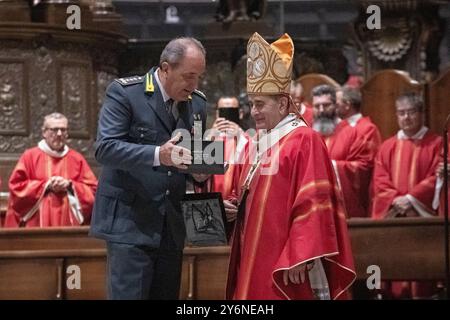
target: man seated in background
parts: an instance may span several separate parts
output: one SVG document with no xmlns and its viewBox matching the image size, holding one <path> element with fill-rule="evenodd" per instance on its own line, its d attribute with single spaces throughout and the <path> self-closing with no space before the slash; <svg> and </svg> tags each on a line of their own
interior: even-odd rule
<svg viewBox="0 0 450 320">
<path fill-rule="evenodd" d="M 442 147 L 442 141 L 441 137 L 431 132 L 424 124 L 424 103 L 420 96 L 414 93 L 409 93 L 396 98 L 396 112 L 398 124 L 400 129 L 396 135 L 383 142 L 376 157 L 373 180 L 374 194 L 372 202 L 372 218 L 377 219 L 405 217 L 431 217 L 436 214 L 432 208 L 432 201 L 435 189 L 436 171 L 440 158 Z M 429 298 L 436 290 L 433 283 L 420 281 L 422 282 L 394 282 L 385 284 L 385 293 L 387 297 L 398 298 Z"/>
<path fill-rule="evenodd" d="M 97 184 L 97 180 L 87 162 L 81 154 L 68 147 L 66 143 L 68 136 L 68 119 L 60 113 L 53 113 L 45 116 L 42 128 L 43 139 L 39 142 L 37 147 L 26 150 L 19 160 L 11 175 L 9 182 L 9 196 L 5 227 L 41 227 L 89 225 Z"/>
</svg>

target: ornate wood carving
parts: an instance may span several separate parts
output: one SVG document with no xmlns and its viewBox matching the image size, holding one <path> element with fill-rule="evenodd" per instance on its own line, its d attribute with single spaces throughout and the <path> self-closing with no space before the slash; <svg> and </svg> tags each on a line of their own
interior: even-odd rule
<svg viewBox="0 0 450 320">
<path fill-rule="evenodd" d="M 414 79 L 424 82 L 435 77 L 438 72 L 438 54 L 439 44 L 443 34 L 443 23 L 439 16 L 439 5 L 438 1 L 429 0 L 391 1 L 384 0 L 362 1 L 354 1 L 360 3 L 360 14 L 354 26 L 355 38 L 363 55 L 365 79 L 369 79 L 377 70 L 390 69 L 406 70 Z M 370 5 L 378 5 L 381 10 L 381 29 L 368 30 L 367 25 L 368 16 L 365 9 Z"/>
<path fill-rule="evenodd" d="M 21 59 L 0 59 L 0 134 L 9 136 L 13 135 L 24 136 L 28 135 L 28 119 L 29 109 L 27 95 L 27 91 L 28 87 L 26 74 L 28 69 L 25 60 Z"/>
<path fill-rule="evenodd" d="M 91 119 L 92 121 L 91 110 L 90 91 L 92 79 L 90 72 L 90 65 L 77 60 L 73 61 L 66 60 L 60 61 L 57 74 L 59 78 L 57 83 L 58 107 L 70 120 L 70 136 L 74 138 L 89 138 L 92 132 Z"/>
<path fill-rule="evenodd" d="M 87 31 L 82 30 L 75 32 L 56 26 L 31 23 L 14 26 L 10 24 L 0 24 L 0 175 L 3 181 L 2 189 L 6 190 L 10 171 L 13 167 L 9 163 L 14 163 L 26 149 L 34 146 L 42 137 L 41 129 L 43 117 L 47 114 L 57 111 L 64 113 L 69 119 L 69 145 L 86 156 L 88 160 L 92 160 L 92 149 L 96 133 L 98 111 L 107 85 L 118 73 L 118 55 L 124 50 L 125 38 L 115 33 Z M 4 161 L 9 161 L 6 167 Z"/>
</svg>

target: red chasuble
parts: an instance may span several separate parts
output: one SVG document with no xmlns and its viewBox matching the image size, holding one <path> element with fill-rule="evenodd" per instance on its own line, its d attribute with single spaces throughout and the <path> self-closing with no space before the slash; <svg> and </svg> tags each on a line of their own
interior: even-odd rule
<svg viewBox="0 0 450 320">
<path fill-rule="evenodd" d="M 43 194 L 46 183 L 53 176 L 61 176 L 72 181 L 72 187 L 81 205 L 81 210 L 84 217 L 84 224 L 89 224 L 97 184 L 97 180 L 83 156 L 72 149 L 62 158 L 51 157 L 36 146 L 24 152 L 17 164 L 10 177 L 9 186 L 10 195 L 8 205 L 5 227 L 18 227 L 20 219 L 26 215 L 38 201 Z M 67 193 L 58 193 L 48 192 L 43 197 L 38 210 L 26 224 L 26 227 L 75 226 L 79 224 L 70 208 Z"/>
<path fill-rule="evenodd" d="M 298 265 L 321 258 L 328 283 L 332 299 L 345 298 L 347 289 L 355 279 L 355 272 L 343 206 L 337 199 L 331 164 L 326 148 L 320 136 L 309 127 L 298 127 L 279 140 L 279 142 L 262 155 L 262 160 L 250 185 L 245 210 L 245 216 L 240 235 L 236 229 L 233 237 L 227 287 L 227 299 L 315 299 L 308 279 L 303 283 L 297 285 L 290 282 L 286 287 L 283 283 L 283 271 Z M 247 148 L 245 154 L 246 161 L 238 167 L 239 186 L 243 185 L 251 166 L 249 158 L 251 148 Z"/>
<path fill-rule="evenodd" d="M 375 149 L 371 147 L 363 137 L 358 135 L 358 131 L 349 125 L 347 121 L 343 121 L 338 124 L 333 135 L 324 139 L 327 145 L 330 157 L 335 163 L 338 181 L 341 188 L 346 210 L 349 218 L 354 217 L 368 217 L 368 205 L 370 180 L 375 154 Z"/>
<path fill-rule="evenodd" d="M 355 128 L 359 137 L 364 141 L 371 152 L 372 156 L 372 162 L 375 157 L 379 147 L 382 141 L 381 135 L 377 127 L 371 120 L 369 117 L 361 117 L 356 123 Z"/>
<path fill-rule="evenodd" d="M 304 103 L 302 103 L 302 109 L 303 113 L 301 114 L 304 119 L 309 127 L 310 126 L 311 126 L 313 122 L 313 111 L 311 107 L 306 106 L 306 104 Z"/>
<path fill-rule="evenodd" d="M 376 158 L 373 181 L 374 187 L 374 194 L 372 208 L 372 217 L 376 219 L 380 219 L 385 217 L 394 199 L 399 196 L 403 196 L 409 194 L 422 203 L 428 210 L 432 212 L 432 202 L 434 194 L 436 177 L 435 173 L 439 160 L 442 148 L 442 139 L 437 135 L 428 131 L 422 139 L 412 140 L 400 140 L 395 136 L 391 137 L 382 144 Z"/>
</svg>

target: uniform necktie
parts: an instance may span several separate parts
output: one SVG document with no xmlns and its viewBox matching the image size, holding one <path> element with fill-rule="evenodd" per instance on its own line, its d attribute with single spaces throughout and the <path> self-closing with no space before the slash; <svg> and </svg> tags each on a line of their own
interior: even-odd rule
<svg viewBox="0 0 450 320">
<path fill-rule="evenodd" d="M 174 100 L 172 99 L 168 99 L 165 104 L 166 110 L 169 116 L 169 118 L 171 122 L 173 128 L 177 127 L 176 126 L 177 119 L 176 118 L 174 115 L 174 110 L 176 107 L 174 104 Z"/>
</svg>

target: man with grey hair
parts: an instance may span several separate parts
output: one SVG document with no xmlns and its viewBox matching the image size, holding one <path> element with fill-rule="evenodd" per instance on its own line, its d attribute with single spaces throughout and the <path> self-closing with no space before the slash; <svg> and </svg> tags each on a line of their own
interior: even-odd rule
<svg viewBox="0 0 450 320">
<path fill-rule="evenodd" d="M 10 195 L 7 214 L 5 222 L 5 227 L 41 227 L 64 226 L 75 226 L 89 224 L 97 184 L 97 180 L 83 156 L 67 146 L 66 142 L 68 137 L 68 119 L 60 113 L 53 113 L 45 116 L 42 128 L 43 139 L 39 142 L 37 147 L 26 150 L 19 160 L 11 175 L 9 182 Z"/>
<path fill-rule="evenodd" d="M 368 146 L 360 137 L 356 129 L 338 118 L 336 107 L 336 89 L 328 85 L 320 85 L 312 89 L 313 103 L 313 110 L 314 116 L 313 129 L 319 132 L 325 140 L 333 166 L 344 201 L 348 217 L 368 217 L 368 197 L 369 191 L 370 173 L 373 166 L 373 157 Z"/>
<path fill-rule="evenodd" d="M 191 151 L 177 144 L 181 135 L 171 136 L 176 129 L 183 129 L 192 132 L 195 120 L 200 120 L 204 129 L 206 121 L 206 98 L 197 88 L 205 69 L 205 50 L 198 40 L 191 38 L 178 38 L 168 43 L 161 54 L 159 66 L 151 69 L 146 75 L 117 79 L 108 86 L 99 119 L 97 141 L 95 147 L 95 157 L 103 166 L 94 208 L 91 235 L 106 240 L 108 261 L 107 276 L 109 299 L 177 299 L 180 285 L 182 258 L 185 236 L 184 218 L 181 211 L 180 202 L 186 191 L 186 179 L 192 177 L 182 171 L 191 163 Z M 193 175 L 194 179 L 200 182 L 208 177 Z"/>
</svg>

